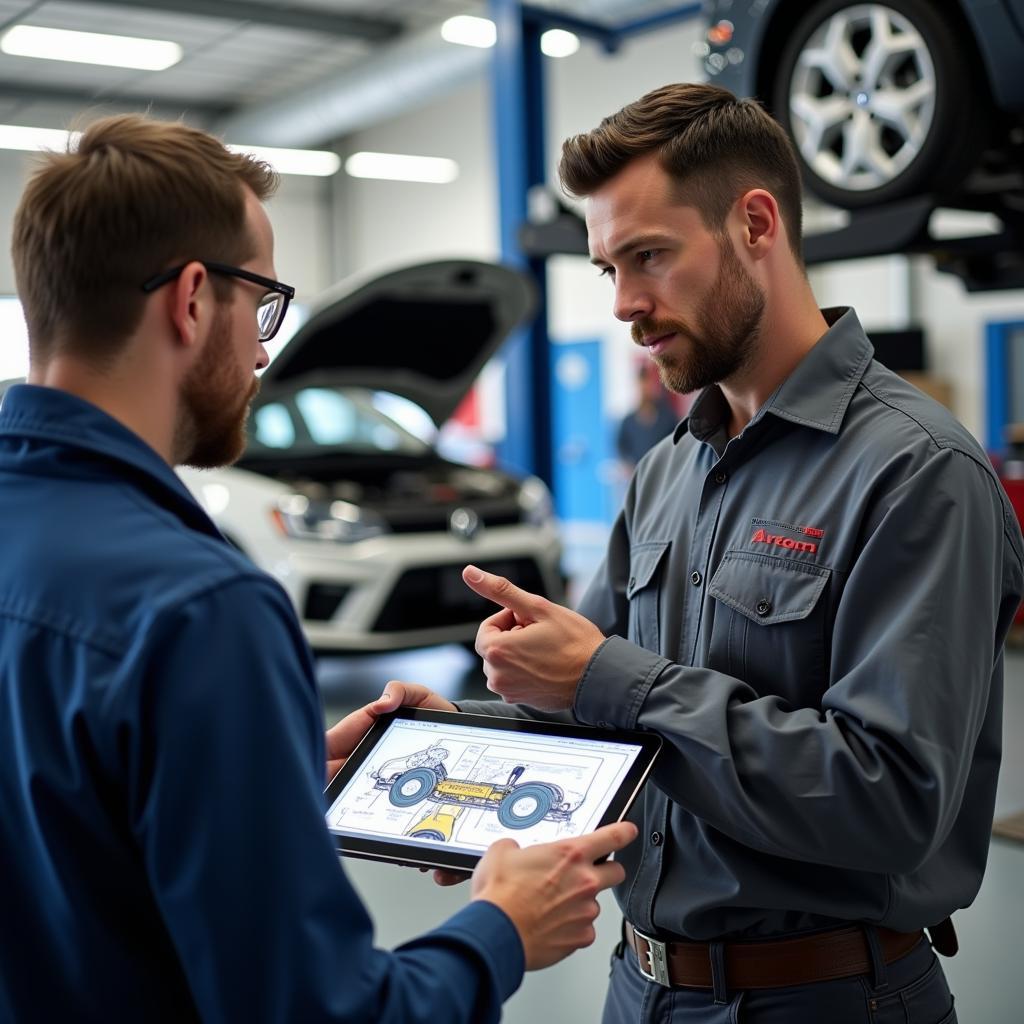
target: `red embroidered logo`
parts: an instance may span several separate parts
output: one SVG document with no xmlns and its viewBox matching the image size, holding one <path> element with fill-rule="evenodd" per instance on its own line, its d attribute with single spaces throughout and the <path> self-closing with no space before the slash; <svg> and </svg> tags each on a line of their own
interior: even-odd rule
<svg viewBox="0 0 1024 1024">
<path fill-rule="evenodd" d="M 824 530 L 812 527 L 805 527 L 800 528 L 805 535 L 817 538 L 822 538 L 824 535 Z"/>
<path fill-rule="evenodd" d="M 751 539 L 751 543 L 759 543 L 773 545 L 786 549 L 805 552 L 813 554 L 817 552 L 818 544 L 807 541 L 799 541 L 785 536 L 768 533 L 763 528 L 759 528 Z M 810 532 L 812 528 L 804 528 L 803 532 L 812 536 L 823 536 L 823 531 Z"/>
</svg>

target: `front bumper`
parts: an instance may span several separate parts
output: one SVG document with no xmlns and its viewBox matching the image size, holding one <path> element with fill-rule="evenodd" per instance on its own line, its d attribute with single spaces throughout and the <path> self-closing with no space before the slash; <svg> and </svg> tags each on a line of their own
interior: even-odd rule
<svg viewBox="0 0 1024 1024">
<path fill-rule="evenodd" d="M 560 539 L 553 525 L 541 527 L 518 526 L 485 530 L 471 541 L 435 534 L 388 535 L 341 548 L 319 542 L 294 541 L 270 569 L 290 594 L 312 648 L 323 651 L 381 651 L 473 640 L 481 620 L 498 609 L 475 594 L 461 580 L 461 571 L 467 563 L 507 577 L 519 586 L 560 602 L 564 600 Z"/>
</svg>

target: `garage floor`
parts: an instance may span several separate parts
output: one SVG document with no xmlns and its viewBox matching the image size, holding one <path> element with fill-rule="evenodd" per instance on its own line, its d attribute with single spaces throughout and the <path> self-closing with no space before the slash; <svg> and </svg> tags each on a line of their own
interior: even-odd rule
<svg viewBox="0 0 1024 1024">
<path fill-rule="evenodd" d="M 1019 1018 L 1019 998 L 1013 984 L 1020 970 L 1020 929 L 1024 916 L 1024 844 L 995 837 L 983 886 L 975 905 L 955 915 L 962 952 L 944 963 L 963 1024 L 1002 1024 Z M 459 647 L 446 647 L 397 655 L 327 660 L 320 664 L 328 724 L 377 695 L 390 677 L 421 682 L 451 698 L 489 696 L 475 661 Z M 609 954 L 619 936 L 619 915 L 613 900 L 605 894 L 596 944 L 549 970 L 528 975 L 520 991 L 507 1003 L 505 1024 L 531 1024 L 548 1019 L 580 1024 L 599 1021 Z M 463 904 L 467 894 L 462 888 L 440 889 L 424 875 L 406 868 L 348 860 L 344 866 L 374 914 L 378 944 L 388 948 L 431 928 Z M 1005 752 L 996 809 L 997 817 L 1024 810 L 1024 651 L 1008 654 L 1004 732 Z"/>
</svg>

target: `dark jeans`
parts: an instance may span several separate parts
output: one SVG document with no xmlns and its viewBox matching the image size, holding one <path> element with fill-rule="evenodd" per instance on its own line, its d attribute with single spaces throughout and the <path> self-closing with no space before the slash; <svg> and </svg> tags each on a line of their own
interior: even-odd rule
<svg viewBox="0 0 1024 1024">
<path fill-rule="evenodd" d="M 863 975 L 784 988 L 727 991 L 727 1002 L 716 1004 L 712 991 L 676 988 L 670 989 L 646 980 L 639 972 L 635 955 L 626 947 L 623 956 L 612 956 L 612 971 L 602 1024 L 956 1024 L 957 1018 L 943 969 L 927 941 L 923 940 L 909 954 L 882 968 L 882 978 Z"/>
</svg>

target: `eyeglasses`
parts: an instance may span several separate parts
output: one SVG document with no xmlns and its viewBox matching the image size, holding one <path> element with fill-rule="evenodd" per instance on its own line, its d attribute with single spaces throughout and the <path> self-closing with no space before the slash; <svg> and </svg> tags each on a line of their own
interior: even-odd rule
<svg viewBox="0 0 1024 1024">
<path fill-rule="evenodd" d="M 271 340 L 276 334 L 282 323 L 290 301 L 294 297 L 295 291 L 293 287 L 240 268 L 215 262 L 199 260 L 190 262 L 198 262 L 210 272 L 238 278 L 259 285 L 268 290 L 260 302 L 257 311 L 257 319 L 259 330 L 259 341 L 264 342 Z M 143 283 L 141 287 L 144 292 L 150 293 L 178 277 L 190 263 L 184 263 L 177 267 L 162 272 Z"/>
</svg>

